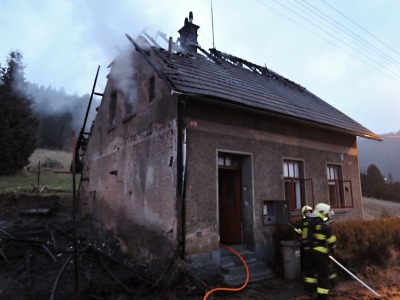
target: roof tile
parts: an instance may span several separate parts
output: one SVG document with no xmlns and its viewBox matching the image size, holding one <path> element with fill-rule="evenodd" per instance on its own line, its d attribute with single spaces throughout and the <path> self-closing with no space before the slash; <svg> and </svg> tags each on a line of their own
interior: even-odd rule
<svg viewBox="0 0 400 300">
<path fill-rule="evenodd" d="M 346 115 L 307 90 L 303 87 L 264 67 L 258 66 L 238 58 L 213 50 L 215 55 L 209 54 L 207 56 L 199 54 L 190 56 L 178 53 L 173 54 L 172 59 L 169 59 L 168 52 L 161 48 L 153 47 L 154 52 L 162 63 L 160 70 L 171 82 L 176 90 L 180 92 L 213 98 L 222 101 L 227 101 L 235 104 L 285 116 L 315 123 L 345 131 L 352 134 L 374 139 L 380 140 L 380 137 Z"/>
</svg>

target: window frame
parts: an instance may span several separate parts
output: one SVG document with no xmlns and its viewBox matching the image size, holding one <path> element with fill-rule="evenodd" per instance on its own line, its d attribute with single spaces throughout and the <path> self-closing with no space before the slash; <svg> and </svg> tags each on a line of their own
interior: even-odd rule
<svg viewBox="0 0 400 300">
<path fill-rule="evenodd" d="M 305 188 L 304 167 L 304 161 L 300 160 L 290 159 L 283 159 L 283 163 L 282 165 L 283 169 L 284 187 L 284 192 L 285 200 L 289 203 L 290 211 L 300 211 L 302 206 L 306 204 Z"/>
<path fill-rule="evenodd" d="M 114 127 L 116 126 L 116 119 L 117 109 L 118 95 L 118 91 L 117 89 L 113 89 L 110 94 L 109 98 L 110 100 L 109 99 L 108 121 L 109 127 L 113 128 Z"/>
<path fill-rule="evenodd" d="M 156 85 L 155 76 L 153 75 L 149 77 L 148 84 L 148 103 L 150 103 L 154 101 L 156 94 Z"/>
<path fill-rule="evenodd" d="M 343 166 L 340 164 L 330 163 L 326 163 L 327 192 L 329 201 L 329 205 L 333 208 L 353 208 L 353 201 L 352 184 L 351 180 L 344 180 L 343 170 Z M 346 200 L 349 199 L 349 201 Z"/>
</svg>

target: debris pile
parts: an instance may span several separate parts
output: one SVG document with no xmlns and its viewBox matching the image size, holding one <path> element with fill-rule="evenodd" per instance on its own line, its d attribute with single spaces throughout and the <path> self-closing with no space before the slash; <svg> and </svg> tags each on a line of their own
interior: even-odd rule
<svg viewBox="0 0 400 300">
<path fill-rule="evenodd" d="M 0 299 L 73 299 L 77 294 L 84 299 L 120 299 L 124 297 L 144 297 L 153 290 L 152 275 L 143 264 L 136 263 L 125 256 L 119 249 L 118 241 L 112 237 L 96 231 L 87 220 L 78 220 L 78 232 L 74 236 L 74 226 L 71 215 L 71 196 L 23 196 L 11 193 L 1 194 L 0 203 L 0 213 L 1 217 L 0 226 Z"/>
</svg>

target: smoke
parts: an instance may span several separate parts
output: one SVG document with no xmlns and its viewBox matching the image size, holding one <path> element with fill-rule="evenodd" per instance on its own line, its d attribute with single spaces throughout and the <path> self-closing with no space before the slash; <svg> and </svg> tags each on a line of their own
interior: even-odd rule
<svg viewBox="0 0 400 300">
<path fill-rule="evenodd" d="M 136 107 L 136 103 L 137 87 L 135 67 L 134 58 L 134 47 L 132 46 L 123 51 L 114 61 L 110 72 L 110 76 L 116 88 L 123 93 L 133 108 Z"/>
<path fill-rule="evenodd" d="M 76 94 L 72 95 L 68 95 L 63 88 L 57 90 L 50 86 L 48 87 L 39 86 L 36 84 L 28 84 L 27 93 L 33 100 L 34 104 L 33 105 L 34 112 L 39 115 L 48 116 L 61 115 L 66 113 L 70 113 L 72 117 L 72 131 L 79 132 L 83 124 L 84 119 L 89 101 L 89 96 L 88 94 L 81 96 Z M 88 117 L 88 125 L 95 118 L 95 108 L 98 104 L 98 99 L 93 99 L 92 108 Z"/>
</svg>

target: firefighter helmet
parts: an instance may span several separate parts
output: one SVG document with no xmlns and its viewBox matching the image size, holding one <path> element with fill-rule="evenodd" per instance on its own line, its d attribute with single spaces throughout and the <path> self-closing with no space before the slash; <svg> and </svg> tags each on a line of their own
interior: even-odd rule
<svg viewBox="0 0 400 300">
<path fill-rule="evenodd" d="M 318 203 L 315 207 L 314 211 L 315 213 L 319 213 L 328 218 L 331 211 L 331 207 L 327 204 L 323 203 Z"/>
<path fill-rule="evenodd" d="M 312 212 L 313 208 L 312 210 L 312 207 L 306 205 L 302 207 L 301 212 L 304 219 L 306 217 L 305 213 L 308 211 Z"/>
</svg>

